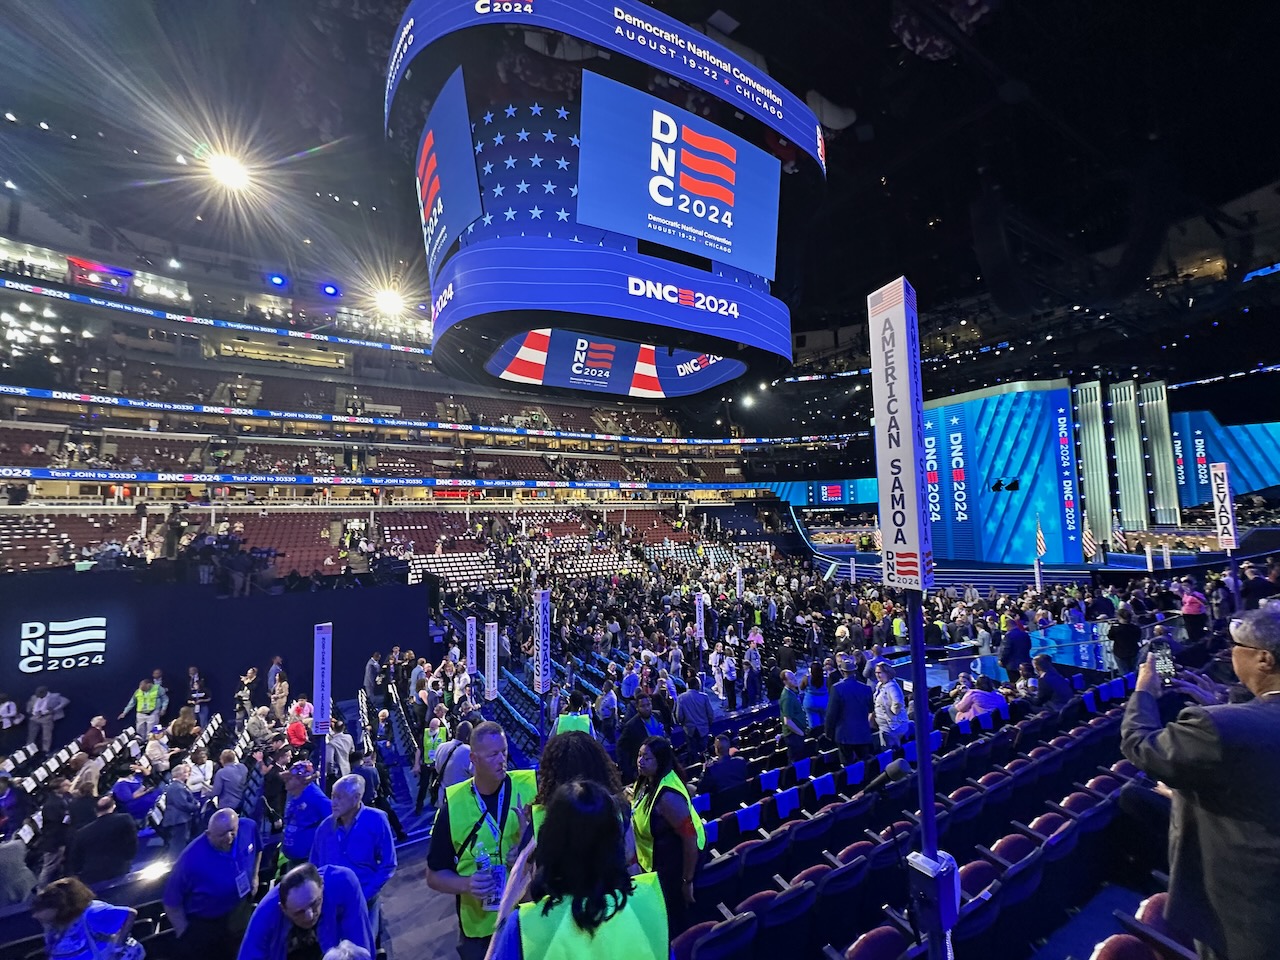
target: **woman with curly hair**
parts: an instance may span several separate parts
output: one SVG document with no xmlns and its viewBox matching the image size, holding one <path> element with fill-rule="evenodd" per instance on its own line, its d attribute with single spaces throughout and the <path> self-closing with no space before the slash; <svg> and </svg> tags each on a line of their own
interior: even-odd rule
<svg viewBox="0 0 1280 960">
<path fill-rule="evenodd" d="M 540 832 L 549 799 L 559 787 L 574 780 L 588 780 L 600 784 L 614 797 L 622 798 L 624 793 L 618 769 L 597 740 L 582 731 L 570 731 L 550 737 L 544 748 L 539 766 L 537 792 L 530 809 L 532 834 L 535 840 Z M 631 836 L 629 818 L 626 827 L 629 854 L 634 853 L 634 841 Z"/>
<path fill-rule="evenodd" d="M 624 843 L 624 806 L 605 785 L 591 780 L 573 780 L 557 787 L 547 800 L 540 843 L 521 854 L 499 908 L 498 927 L 488 950 L 487 960 L 544 960 L 549 957 L 626 957 L 630 960 L 665 960 L 670 949 L 663 892 L 655 874 L 630 875 Z M 532 902 L 519 903 L 528 896 Z"/>
</svg>

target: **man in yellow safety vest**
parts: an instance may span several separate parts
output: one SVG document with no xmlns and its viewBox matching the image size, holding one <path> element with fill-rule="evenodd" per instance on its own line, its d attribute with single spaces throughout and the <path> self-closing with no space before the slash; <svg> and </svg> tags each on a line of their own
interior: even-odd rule
<svg viewBox="0 0 1280 960">
<path fill-rule="evenodd" d="M 445 801 L 436 815 L 428 855 L 427 884 L 434 890 L 456 896 L 460 930 L 458 950 L 461 960 L 483 960 L 496 925 L 497 910 L 508 871 L 516 858 L 520 840 L 537 787 L 535 770 L 507 770 L 507 740 L 501 725 L 487 720 L 474 728 L 470 740 L 473 777 L 445 789 Z"/>
</svg>

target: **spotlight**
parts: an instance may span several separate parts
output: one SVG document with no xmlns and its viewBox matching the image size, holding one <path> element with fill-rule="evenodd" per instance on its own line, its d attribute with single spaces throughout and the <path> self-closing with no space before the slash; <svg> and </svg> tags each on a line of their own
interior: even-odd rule
<svg viewBox="0 0 1280 960">
<path fill-rule="evenodd" d="M 381 289 L 374 295 L 374 303 L 377 310 L 381 313 L 388 316 L 397 316 L 402 313 L 405 307 L 404 297 L 400 292 L 392 289 Z"/>
<path fill-rule="evenodd" d="M 171 258 L 168 262 L 169 268 L 174 269 L 181 269 L 181 263 L 175 258 Z"/>
<path fill-rule="evenodd" d="M 210 173 L 215 180 L 227 188 L 233 190 L 239 190 L 248 187 L 250 183 L 249 171 L 241 160 L 224 154 L 215 154 L 208 157 L 207 164 Z"/>
<path fill-rule="evenodd" d="M 17 117 L 11 112 L 7 112 L 3 115 L 5 119 L 10 122 L 17 122 Z"/>
<path fill-rule="evenodd" d="M 279 274 L 272 274 L 267 277 L 270 284 L 276 287 L 284 287 L 287 283 L 287 278 Z"/>
<path fill-rule="evenodd" d="M 753 406 L 754 402 L 754 398 L 748 394 L 742 398 L 742 402 L 745 407 L 749 407 Z"/>
<path fill-rule="evenodd" d="M 335 297 L 340 294 L 340 290 L 335 284 L 330 283 L 322 286 L 321 289 L 326 296 Z"/>
<path fill-rule="evenodd" d="M 11 180 L 6 179 L 4 182 L 4 188 L 11 190 L 16 190 L 16 184 Z"/>
</svg>

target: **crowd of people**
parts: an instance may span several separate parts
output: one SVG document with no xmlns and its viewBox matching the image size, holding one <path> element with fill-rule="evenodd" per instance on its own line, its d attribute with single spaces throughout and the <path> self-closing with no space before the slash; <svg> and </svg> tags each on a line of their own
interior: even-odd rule
<svg viewBox="0 0 1280 960">
<path fill-rule="evenodd" d="M 213 700 L 197 667 L 174 684 L 159 669 L 133 689 L 114 719 L 131 723 L 141 736 L 138 750 L 109 766 L 98 761 L 110 741 L 110 713 L 94 718 L 67 770 L 44 785 L 32 862 L 1 856 L 10 902 L 30 901 L 53 945 L 98 936 L 129 949 L 132 911 L 95 900 L 89 887 L 126 875 L 137 864 L 139 837 L 151 825 L 174 859 L 162 899 L 179 956 L 294 958 L 375 949 L 383 933 L 381 892 L 396 870 L 400 826 L 384 761 L 394 757 L 416 776 L 418 812 L 433 818 L 427 884 L 457 898 L 461 958 L 547 956 L 552 943 L 629 944 L 629 953 L 665 958 L 671 938 L 687 927 L 694 883 L 708 853 L 694 797 L 731 791 L 748 780 L 732 731 L 711 735 L 717 719 L 740 708 L 777 703 L 776 743 L 795 762 L 825 744 L 847 762 L 905 745 L 912 703 L 893 665 L 907 632 L 902 595 L 877 585 L 824 578 L 806 562 L 778 555 L 733 566 L 637 554 L 633 566 L 608 575 L 540 578 L 551 589 L 553 658 L 564 668 L 547 701 L 546 740 L 536 773 L 512 767 L 507 732 L 481 704 L 451 616 L 438 666 L 406 649 L 370 656 L 363 680 L 369 715 L 335 722 L 323 758 L 310 730 L 314 709 L 279 658 L 245 671 L 232 697 L 231 746 L 211 758 L 205 737 Z M 1267 629 L 1279 620 L 1280 566 L 1247 566 L 1235 584 L 1229 574 L 1164 581 L 1145 576 L 1115 585 L 1058 586 L 982 596 L 971 585 L 932 592 L 925 603 L 926 641 L 932 648 L 962 642 L 973 664 L 929 702 L 935 727 L 947 730 L 1004 708 L 1022 716 L 1063 708 L 1074 692 L 1052 657 L 1041 652 L 1054 625 L 1107 624 L 1108 668 L 1139 672 L 1138 692 L 1215 704 L 1230 698 L 1268 699 L 1276 647 Z M 527 669 L 534 650 L 528 587 L 451 593 L 451 609 L 499 620 L 503 666 Z M 65 699 L 41 687 L 23 704 L 0 695 L 6 751 L 33 735 L 47 754 Z M 1171 741 L 1144 708 L 1141 743 L 1134 697 L 1125 748 L 1175 792 L 1195 776 L 1159 773 L 1180 747 L 1199 757 L 1200 741 Z M 1196 923 L 1234 910 L 1223 895 L 1198 891 L 1185 866 L 1173 878 Z M 30 812 L 14 781 L 0 775 L 0 832 L 10 838 Z M 1152 686 L 1146 655 L 1166 649 L 1182 669 L 1173 687 Z M 1252 955 L 1225 949 L 1233 934 L 1195 925 L 1196 937 L 1231 960 Z M 394 747 L 397 703 L 418 747 L 410 761 Z M 515 563 L 539 532 L 501 530 Z"/>
</svg>

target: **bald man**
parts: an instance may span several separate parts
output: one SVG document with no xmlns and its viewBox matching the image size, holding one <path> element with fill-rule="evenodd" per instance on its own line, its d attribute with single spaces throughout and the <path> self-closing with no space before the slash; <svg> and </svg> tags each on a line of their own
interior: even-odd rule
<svg viewBox="0 0 1280 960">
<path fill-rule="evenodd" d="M 213 814 L 205 831 L 185 848 L 174 864 L 164 890 L 163 905 L 178 937 L 176 955 L 185 958 L 208 958 L 212 960 L 231 960 L 235 955 L 240 932 L 232 929 L 233 914 L 257 893 L 261 857 L 255 821 L 222 808 Z"/>
</svg>

